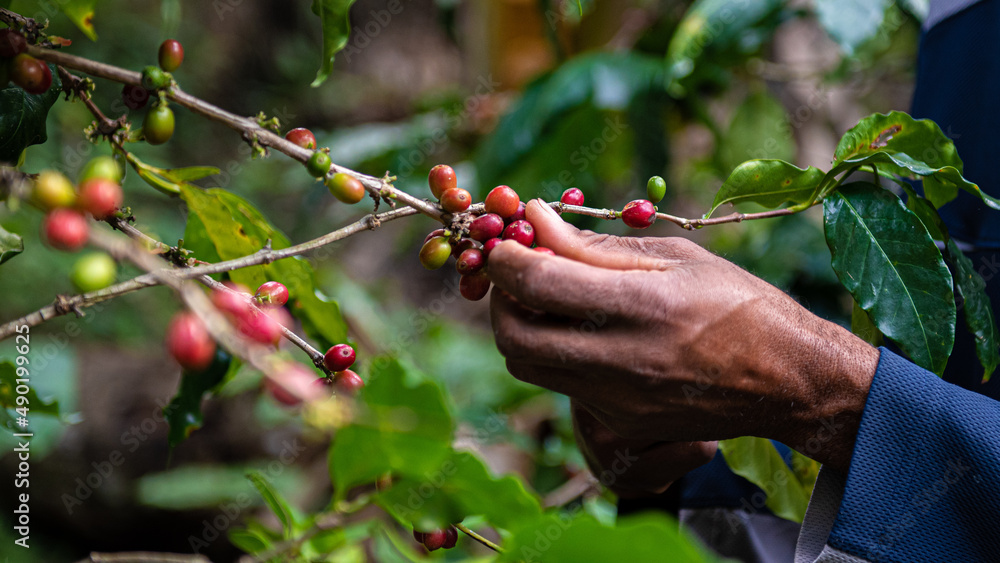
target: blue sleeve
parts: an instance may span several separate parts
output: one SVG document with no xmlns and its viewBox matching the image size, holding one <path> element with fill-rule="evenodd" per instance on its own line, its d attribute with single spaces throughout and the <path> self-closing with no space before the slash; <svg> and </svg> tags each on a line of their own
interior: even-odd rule
<svg viewBox="0 0 1000 563">
<path fill-rule="evenodd" d="M 823 469 L 803 528 L 797 561 L 895 561 L 899 562 L 978 561 L 1000 561 L 1000 402 L 953 385 L 883 348 L 880 361 L 868 396 L 847 478 Z M 834 519 L 824 546 L 814 538 L 826 515 Z M 835 494 L 841 494 L 839 509 L 830 510 Z M 802 553 L 811 546 L 823 549 L 821 553 Z"/>
</svg>

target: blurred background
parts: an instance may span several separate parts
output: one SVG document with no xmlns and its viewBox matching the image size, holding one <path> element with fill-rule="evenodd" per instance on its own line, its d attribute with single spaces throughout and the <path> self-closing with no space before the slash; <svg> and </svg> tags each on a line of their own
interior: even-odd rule
<svg viewBox="0 0 1000 563">
<path fill-rule="evenodd" d="M 649 175 L 665 176 L 669 193 L 659 209 L 694 218 L 708 210 L 716 190 L 736 165 L 750 158 L 774 157 L 826 169 L 839 136 L 867 113 L 909 109 L 922 3 L 874 3 L 868 19 L 845 26 L 863 37 L 832 36 L 813 2 L 731 2 L 733 16 L 706 20 L 688 12 L 691 2 L 642 0 L 563 2 L 556 0 L 358 0 L 350 11 L 352 35 L 327 84 L 310 89 L 320 58 L 321 29 L 307 2 L 247 0 L 134 2 L 105 0 L 96 4 L 97 43 L 90 41 L 59 13 L 47 14 L 37 2 L 14 0 L 10 9 L 52 20 L 50 32 L 72 39 L 71 53 L 136 70 L 155 62 L 159 42 L 174 37 L 185 46 L 185 63 L 174 75 L 186 91 L 238 114 L 278 116 L 284 129 L 308 126 L 337 163 L 377 177 L 387 171 L 399 177 L 395 186 L 428 198 L 427 171 L 437 163 L 450 163 L 478 201 L 494 185 L 509 184 L 522 196 L 556 201 L 566 187 L 582 188 L 588 206 L 617 208 L 642 195 Z M 72 561 L 92 551 L 140 550 L 191 552 L 195 537 L 212 561 L 235 561 L 241 553 L 207 524 L 238 505 L 232 523 L 268 515 L 243 473 L 248 469 L 269 470 L 276 487 L 303 510 L 316 510 L 330 499 L 325 443 L 259 391 L 258 376 L 246 369 L 204 405 L 204 426 L 171 452 L 160 410 L 176 392 L 181 370 L 162 349 L 162 332 L 179 303 L 169 291 L 156 287 L 88 309 L 84 317 L 65 316 L 32 329 L 33 384 L 40 397 L 59 400 L 60 418 L 33 416 L 31 550 L 0 554 L 0 561 Z M 341 305 L 362 360 L 386 351 L 402 355 L 446 386 L 460 421 L 459 443 L 480 453 L 498 473 L 517 472 L 541 494 L 564 503 L 585 489 L 586 469 L 572 439 L 566 400 L 511 379 L 491 339 L 487 304 L 456 299 L 457 274 L 450 268 L 427 272 L 418 264 L 417 249 L 434 222 L 418 217 L 391 223 L 310 254 L 322 290 Z M 369 211 L 338 203 L 296 163 L 280 154 L 257 160 L 233 131 L 176 108 L 177 132 L 168 145 L 132 147 L 149 164 L 166 167 L 213 165 L 224 172 L 198 184 L 226 188 L 250 200 L 295 243 L 319 236 Z M 819 212 L 689 232 L 662 221 L 641 235 L 689 237 L 786 290 L 820 316 L 848 325 L 851 304 L 831 270 Z M 76 257 L 48 250 L 39 240 L 40 212 L 0 209 L 2 227 L 24 236 L 26 251 L 14 269 L 0 269 L 0 320 L 14 319 L 73 291 L 67 274 Z M 88 159 L 111 151 L 88 143 L 81 131 L 93 120 L 82 104 L 59 101 L 49 119 L 47 143 L 28 149 L 24 171 L 58 168 L 73 177 Z M 142 230 L 172 245 L 183 236 L 186 210 L 130 173 L 123 187 Z M 112 118 L 126 111 L 117 85 L 98 80 L 94 99 Z M 614 518 L 614 500 L 593 488 L 578 501 L 602 519 Z M 0 465 L 5 476 L 16 472 L 10 434 L 0 432 Z M 572 217 L 579 226 L 615 234 L 635 235 L 619 223 Z M 0 546 L 13 541 L 9 511 L 0 513 Z M 461 559 L 485 553 L 473 546 L 434 557 Z M 13 341 L 0 344 L 0 360 L 14 357 Z M 3 497 L 13 496 L 12 480 L 2 480 Z M 120 280 L 138 274 L 122 267 Z"/>
</svg>

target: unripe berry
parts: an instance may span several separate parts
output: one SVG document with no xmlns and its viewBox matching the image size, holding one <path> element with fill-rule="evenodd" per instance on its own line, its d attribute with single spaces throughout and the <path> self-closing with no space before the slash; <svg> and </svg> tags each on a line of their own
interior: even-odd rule
<svg viewBox="0 0 1000 563">
<path fill-rule="evenodd" d="M 477 241 L 484 242 L 492 238 L 498 238 L 503 231 L 504 225 L 503 219 L 498 214 L 488 213 L 478 217 L 472 221 L 469 230 L 469 236 Z"/>
<path fill-rule="evenodd" d="M 434 230 L 425 237 L 424 243 L 435 237 L 447 237 L 446 233 L 446 229 L 442 228 Z"/>
<path fill-rule="evenodd" d="M 78 204 L 80 208 L 90 213 L 95 219 L 103 220 L 109 217 L 122 205 L 123 197 L 121 187 L 115 182 L 101 178 L 93 178 L 81 183 Z"/>
<path fill-rule="evenodd" d="M 86 218 L 78 211 L 67 209 L 57 209 L 50 212 L 43 221 L 43 227 L 44 237 L 50 246 L 59 250 L 74 251 L 84 246 L 88 237 L 89 228 Z"/>
<path fill-rule="evenodd" d="M 170 140 L 174 132 L 175 126 L 175 119 L 172 111 L 167 104 L 158 104 L 148 110 L 143 123 L 143 131 L 146 141 L 152 145 L 159 145 L 165 143 Z"/>
<path fill-rule="evenodd" d="M 76 194 L 72 184 L 64 175 L 56 171 L 46 170 L 39 174 L 32 191 L 31 198 L 34 203 L 46 211 L 58 208 L 64 208 L 73 206 L 76 200 Z"/>
<path fill-rule="evenodd" d="M 457 243 L 452 245 L 452 256 L 457 259 L 465 250 L 476 248 L 481 248 L 481 243 L 469 238 L 463 238 Z"/>
<path fill-rule="evenodd" d="M 337 173 L 325 182 L 331 194 L 340 201 L 349 204 L 354 204 L 360 202 L 365 196 L 366 191 L 362 182 L 353 176 L 345 173 Z"/>
<path fill-rule="evenodd" d="M 158 53 L 158 61 L 161 68 L 168 72 L 172 72 L 178 68 L 183 61 L 184 55 L 184 51 L 182 45 L 177 41 L 173 39 L 168 39 L 163 42 L 160 47 Z"/>
<path fill-rule="evenodd" d="M 206 368 L 212 361 L 215 355 L 216 345 L 207 330 L 197 316 L 190 312 L 183 312 L 176 315 L 168 326 L 166 337 L 166 343 L 168 351 L 182 367 L 194 370 L 201 370 Z"/>
<path fill-rule="evenodd" d="M 287 287 L 276 281 L 268 281 L 261 285 L 257 290 L 254 297 L 257 302 L 267 307 L 280 307 L 286 304 L 289 297 L 289 293 Z"/>
<path fill-rule="evenodd" d="M 313 371 L 299 364 L 290 362 L 264 380 L 264 387 L 275 400 L 287 406 L 297 406 L 304 401 L 311 401 L 321 398 L 326 394 L 324 389 L 316 384 L 317 376 Z"/>
<path fill-rule="evenodd" d="M 564 191 L 560 199 L 561 202 L 568 205 L 582 206 L 584 203 L 584 193 L 578 188 L 570 188 Z"/>
<path fill-rule="evenodd" d="M 554 251 L 548 248 L 544 247 L 536 247 L 531 250 L 544 254 L 547 254 L 553 256 L 557 255 Z"/>
<path fill-rule="evenodd" d="M 498 238 L 493 238 L 488 240 L 484 243 L 483 250 L 484 257 L 488 259 L 490 253 L 496 246 L 502 242 L 502 239 Z"/>
<path fill-rule="evenodd" d="M 314 134 L 308 128 L 295 128 L 286 133 L 285 139 L 303 148 L 311 150 L 315 150 L 317 146 L 316 140 Z"/>
<path fill-rule="evenodd" d="M 214 289 L 211 294 L 211 299 L 214 305 L 221 311 L 233 317 L 233 319 L 241 323 L 250 315 L 251 297 L 246 287 L 237 284 L 227 283 L 230 287 L 230 290 L 222 289 Z"/>
<path fill-rule="evenodd" d="M 170 84 L 170 76 L 165 73 L 162 69 L 156 66 L 148 66 L 143 69 L 141 77 L 141 86 L 150 91 L 156 90 L 164 88 Z"/>
<path fill-rule="evenodd" d="M 45 63 L 25 53 L 21 53 L 14 58 L 10 65 L 10 80 L 30 94 L 41 94 L 47 91 L 51 85 L 52 81 L 51 71 Z"/>
<path fill-rule="evenodd" d="M 445 210 L 451 213 L 455 213 L 465 211 L 472 204 L 472 198 L 468 191 L 460 188 L 454 188 L 446 190 L 442 195 L 440 199 L 441 205 Z"/>
<path fill-rule="evenodd" d="M 664 179 L 659 176 L 652 176 L 647 183 L 647 198 L 651 203 L 655 204 L 661 201 L 665 195 L 666 191 L 666 184 Z"/>
<path fill-rule="evenodd" d="M 121 168 L 113 157 L 104 155 L 93 158 L 82 169 L 78 177 L 78 182 L 82 184 L 88 180 L 96 178 L 105 179 L 119 184 L 123 178 L 123 173 Z"/>
<path fill-rule="evenodd" d="M 520 203 L 520 199 L 517 193 L 511 188 L 505 185 L 494 187 L 486 197 L 484 203 L 486 213 L 495 213 L 505 219 L 517 213 Z"/>
<path fill-rule="evenodd" d="M 25 37 L 19 33 L 11 29 L 0 30 L 0 58 L 12 58 L 24 52 L 27 48 L 27 43 Z"/>
<path fill-rule="evenodd" d="M 655 208 L 651 202 L 647 200 L 634 200 L 626 205 L 623 209 L 622 214 L 622 219 L 624 223 L 630 227 L 637 229 L 644 229 L 649 227 L 655 222 L 656 216 L 656 212 Z"/>
<path fill-rule="evenodd" d="M 308 160 L 306 164 L 307 169 L 312 176 L 317 178 L 324 177 L 330 170 L 332 163 L 331 159 L 327 153 L 320 151 L 315 151 Z"/>
<path fill-rule="evenodd" d="M 74 264 L 70 278 L 76 289 L 82 293 L 100 290 L 111 285 L 115 280 L 117 267 L 115 261 L 107 254 L 100 252 L 85 254 Z"/>
<path fill-rule="evenodd" d="M 150 96 L 149 91 L 140 86 L 135 86 L 126 84 L 123 88 L 122 93 L 122 99 L 126 106 L 130 109 L 136 110 L 145 107 Z"/>
<path fill-rule="evenodd" d="M 428 178 L 430 189 L 435 198 L 440 199 L 446 190 L 457 188 L 457 178 L 455 172 L 451 166 L 440 164 L 433 167 L 430 172 Z"/>
<path fill-rule="evenodd" d="M 446 238 L 442 237 L 434 237 L 425 243 L 420 250 L 419 257 L 421 264 L 427 269 L 431 270 L 439 268 L 445 264 L 451 253 L 451 247 Z"/>
<path fill-rule="evenodd" d="M 339 372 L 348 369 L 354 364 L 356 357 L 356 352 L 349 344 L 336 344 L 329 349 L 324 356 L 324 366 L 329 370 L 333 372 Z"/>
<path fill-rule="evenodd" d="M 526 220 L 526 205 L 523 201 L 518 205 L 518 210 L 511 216 L 505 219 L 507 224 L 520 220 Z"/>
<path fill-rule="evenodd" d="M 485 264 L 485 258 L 481 250 L 471 248 L 462 252 L 456 263 L 456 268 L 459 274 L 466 275 L 472 274 L 482 269 Z"/>
<path fill-rule="evenodd" d="M 461 295 L 469 301 L 477 301 L 482 299 L 488 294 L 491 282 L 487 275 L 485 270 L 481 270 L 472 274 L 461 276 L 459 286 Z"/>
<path fill-rule="evenodd" d="M 340 391 L 349 395 L 355 395 L 365 384 L 362 378 L 355 372 L 349 369 L 335 373 L 333 377 L 333 385 Z"/>
<path fill-rule="evenodd" d="M 533 226 L 527 220 L 520 220 L 512 223 L 504 230 L 502 239 L 507 240 L 514 240 L 525 246 L 529 247 L 533 244 L 535 236 Z"/>
</svg>

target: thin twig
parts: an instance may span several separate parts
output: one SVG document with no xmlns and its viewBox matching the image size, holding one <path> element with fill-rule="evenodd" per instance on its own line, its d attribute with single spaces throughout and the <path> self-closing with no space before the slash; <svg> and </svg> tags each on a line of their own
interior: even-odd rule
<svg viewBox="0 0 1000 563">
<path fill-rule="evenodd" d="M 201 555 L 175 554 L 165 553 L 139 552 L 101 553 L 93 552 L 86 558 L 76 563 L 212 563 L 209 559 Z"/>
<path fill-rule="evenodd" d="M 704 219 L 690 219 L 678 217 L 664 213 L 657 213 L 655 217 L 672 222 L 687 230 L 693 230 L 705 226 L 729 223 L 738 223 L 743 221 L 756 220 L 791 215 L 802 211 L 794 208 L 783 208 L 764 212 L 752 213 L 743 213 L 735 212 L 726 216 Z"/>
<path fill-rule="evenodd" d="M 497 552 L 501 553 L 505 552 L 503 548 L 497 544 L 487 539 L 460 523 L 457 523 L 455 527 L 483 545 Z"/>
</svg>

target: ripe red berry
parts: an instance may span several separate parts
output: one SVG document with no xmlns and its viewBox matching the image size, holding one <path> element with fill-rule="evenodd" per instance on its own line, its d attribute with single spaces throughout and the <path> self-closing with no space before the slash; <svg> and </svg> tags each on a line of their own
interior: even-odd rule
<svg viewBox="0 0 1000 563">
<path fill-rule="evenodd" d="M 74 251 L 83 247 L 88 238 L 89 228 L 86 218 L 80 212 L 69 209 L 57 209 L 50 212 L 45 218 L 43 224 L 44 237 L 50 246 L 59 250 Z"/>
<path fill-rule="evenodd" d="M 146 141 L 152 145 L 159 145 L 165 143 L 170 140 L 174 132 L 175 126 L 175 119 L 172 111 L 167 104 L 158 104 L 148 110 L 143 123 L 143 133 Z"/>
<path fill-rule="evenodd" d="M 482 251 L 473 247 L 462 252 L 456 263 L 457 272 L 463 275 L 467 275 L 475 273 L 482 269 L 485 264 L 485 258 Z"/>
<path fill-rule="evenodd" d="M 427 269 L 431 270 L 439 268 L 444 265 L 451 254 L 451 247 L 448 241 L 445 237 L 434 237 L 427 241 L 422 247 L 419 254 L 419 258 L 422 265 Z"/>
<path fill-rule="evenodd" d="M 360 202 L 365 196 L 366 192 L 364 186 L 360 180 L 349 174 L 345 173 L 336 173 L 326 183 L 329 191 L 337 199 L 342 202 L 349 204 L 354 204 Z"/>
<path fill-rule="evenodd" d="M 78 204 L 80 208 L 90 213 L 95 219 L 103 220 L 111 216 L 122 205 L 123 199 L 122 188 L 115 182 L 101 178 L 93 178 L 83 182 L 79 188 Z"/>
<path fill-rule="evenodd" d="M 126 84 L 123 88 L 122 93 L 122 99 L 127 107 L 134 110 L 143 108 L 147 103 L 150 96 L 148 91 L 140 86 L 135 86 Z"/>
<path fill-rule="evenodd" d="M 517 193 L 511 188 L 505 185 L 494 187 L 486 197 L 484 203 L 485 209 L 487 213 L 495 213 L 505 219 L 517 213 L 520 203 L 520 199 Z"/>
<path fill-rule="evenodd" d="M 349 369 L 335 373 L 333 377 L 333 385 L 340 391 L 349 395 L 354 395 L 365 385 L 363 379 L 356 373 Z"/>
<path fill-rule="evenodd" d="M 461 276 L 459 286 L 461 295 L 469 301 L 477 301 L 482 299 L 488 294 L 491 282 L 487 275 L 485 270 L 481 270 L 472 274 Z"/>
<path fill-rule="evenodd" d="M 311 150 L 315 150 L 317 146 L 314 134 L 308 128 L 295 128 L 286 133 L 285 139 L 303 148 Z"/>
<path fill-rule="evenodd" d="M 184 51 L 182 45 L 177 41 L 173 39 L 168 39 L 163 42 L 160 47 L 158 53 L 158 61 L 161 68 L 165 71 L 172 72 L 178 68 L 183 61 L 184 55 Z"/>
<path fill-rule="evenodd" d="M 518 209 L 513 215 L 509 217 L 505 220 L 508 224 L 518 220 L 522 220 L 526 219 L 526 205 L 523 201 L 518 205 Z"/>
<path fill-rule="evenodd" d="M 484 258 L 488 259 L 489 255 L 494 248 L 503 240 L 499 238 L 493 238 L 488 240 L 484 243 L 483 250 Z"/>
<path fill-rule="evenodd" d="M 310 401 L 323 397 L 326 393 L 323 387 L 316 384 L 317 376 L 313 371 L 299 364 L 290 363 L 264 379 L 264 386 L 274 399 L 287 406 L 297 406 L 304 401 Z"/>
<path fill-rule="evenodd" d="M 472 199 L 469 192 L 460 188 L 453 188 L 447 190 L 442 194 L 440 199 L 442 207 L 448 212 L 455 213 L 465 211 L 472 204 Z"/>
<path fill-rule="evenodd" d="M 166 338 L 166 344 L 169 352 L 181 366 L 187 369 L 200 370 L 207 368 L 215 356 L 216 344 L 201 321 L 192 312 L 183 312 L 176 315 L 167 327 Z"/>
<path fill-rule="evenodd" d="M 329 349 L 324 356 L 324 366 L 329 370 L 333 372 L 338 372 L 349 369 L 354 363 L 356 358 L 356 352 L 349 344 L 336 344 Z"/>
<path fill-rule="evenodd" d="M 11 29 L 0 30 L 0 58 L 12 58 L 24 52 L 28 46 L 24 36 Z"/>
<path fill-rule="evenodd" d="M 239 323 L 240 332 L 249 338 L 260 343 L 273 345 L 278 343 L 283 333 L 282 328 L 291 324 L 291 317 L 283 308 L 274 308 L 261 311 L 252 309 Z"/>
<path fill-rule="evenodd" d="M 656 211 L 654 205 L 648 200 L 641 199 L 630 202 L 623 208 L 622 215 L 623 222 L 629 227 L 637 229 L 644 229 L 649 227 L 655 222 L 656 216 Z"/>
<path fill-rule="evenodd" d="M 448 535 L 446 530 L 436 530 L 434 531 L 425 533 L 423 544 L 429 551 L 433 551 L 442 548 L 448 540 Z"/>
<path fill-rule="evenodd" d="M 325 176 L 329 172 L 332 162 L 328 154 L 321 151 L 315 151 L 306 163 L 307 169 L 312 176 L 317 178 Z"/>
<path fill-rule="evenodd" d="M 257 290 L 254 296 L 255 300 L 265 306 L 272 307 L 280 307 L 286 304 L 289 297 L 289 293 L 287 287 L 276 281 L 268 281 L 261 285 Z"/>
<path fill-rule="evenodd" d="M 430 189 L 435 198 L 440 199 L 446 190 L 457 188 L 457 178 L 455 172 L 451 166 L 440 164 L 433 167 L 430 172 L 428 178 Z"/>
<path fill-rule="evenodd" d="M 482 247 L 481 243 L 469 238 L 463 238 L 457 243 L 452 245 L 452 256 L 457 259 L 463 252 L 469 249 Z"/>
<path fill-rule="evenodd" d="M 514 240 L 525 246 L 530 247 L 534 241 L 535 236 L 533 227 L 527 220 L 520 220 L 512 223 L 504 230 L 502 239 L 507 240 Z"/>
<path fill-rule="evenodd" d="M 221 311 L 230 315 L 236 320 L 241 323 L 250 315 L 251 296 L 245 287 L 237 284 L 227 283 L 230 289 L 214 289 L 211 294 L 211 299 L 214 305 Z"/>
<path fill-rule="evenodd" d="M 533 249 L 533 250 L 537 252 L 554 256 L 556 255 L 556 253 L 550 249 L 545 247 L 537 247 Z"/>
<path fill-rule="evenodd" d="M 581 206 L 584 204 L 584 193 L 578 188 L 569 188 L 563 192 L 560 200 L 563 204 Z"/>
<path fill-rule="evenodd" d="M 503 219 L 498 214 L 488 213 L 478 217 L 472 221 L 469 230 L 469 236 L 477 241 L 484 242 L 492 238 L 498 238 L 503 231 L 504 225 Z"/>
<path fill-rule="evenodd" d="M 454 527 L 450 526 L 446 531 L 447 535 L 446 541 L 442 547 L 445 549 L 449 549 L 454 548 L 457 542 L 458 536 L 458 530 Z"/>
<path fill-rule="evenodd" d="M 51 71 L 45 63 L 25 53 L 21 53 L 14 58 L 10 65 L 10 80 L 30 94 L 41 94 L 47 91 L 51 85 L 52 81 Z"/>
</svg>

